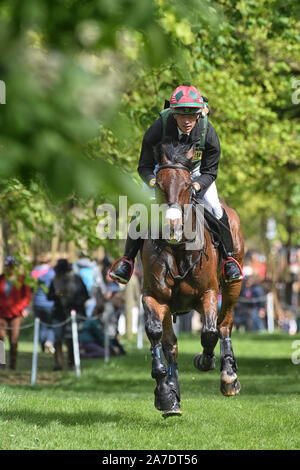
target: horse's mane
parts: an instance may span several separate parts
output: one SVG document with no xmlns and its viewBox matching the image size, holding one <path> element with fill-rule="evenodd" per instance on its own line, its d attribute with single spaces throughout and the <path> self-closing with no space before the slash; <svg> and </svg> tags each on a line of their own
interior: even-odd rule
<svg viewBox="0 0 300 470">
<path fill-rule="evenodd" d="M 157 164 L 162 164 L 162 158 L 165 153 L 168 160 L 172 163 L 178 163 L 183 165 L 190 170 L 194 169 L 193 168 L 193 164 L 190 160 L 185 157 L 186 153 L 191 149 L 192 145 L 191 143 L 185 143 L 185 144 L 168 140 L 164 140 L 157 145 L 154 149 L 155 160 Z"/>
</svg>

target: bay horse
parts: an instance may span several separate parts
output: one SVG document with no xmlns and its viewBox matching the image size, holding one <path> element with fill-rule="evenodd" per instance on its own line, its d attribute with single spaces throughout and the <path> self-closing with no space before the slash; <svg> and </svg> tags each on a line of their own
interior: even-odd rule
<svg viewBox="0 0 300 470">
<path fill-rule="evenodd" d="M 193 195 L 193 188 L 191 178 L 192 160 L 195 148 L 182 144 L 162 143 L 159 147 L 157 157 L 156 192 L 160 194 L 161 199 L 173 211 L 170 217 L 172 240 L 156 239 L 145 239 L 141 252 L 143 271 L 142 299 L 145 316 L 145 330 L 151 345 L 152 367 L 152 377 L 156 382 L 154 406 L 161 411 L 163 417 L 181 415 L 177 360 L 178 350 L 177 342 L 172 323 L 172 315 L 179 315 L 194 310 L 200 312 L 202 321 L 201 344 L 204 350 L 194 357 L 194 366 L 201 371 L 208 371 L 214 369 L 216 360 L 214 353 L 215 346 L 220 338 L 220 389 L 224 396 L 236 395 L 240 390 L 240 384 L 237 377 L 237 366 L 232 347 L 231 334 L 233 323 L 233 308 L 240 294 L 241 281 L 225 283 L 222 276 L 219 250 L 212 241 L 210 233 L 204 228 L 204 245 L 202 250 L 186 250 L 186 243 L 176 241 L 172 228 L 176 213 L 180 224 L 184 223 L 180 213 L 186 204 L 191 202 Z M 244 245 L 238 214 L 220 200 L 222 207 L 227 212 L 234 244 L 234 256 L 243 267 Z M 220 286 L 222 294 L 222 305 L 218 316 L 218 296 Z M 197 213 L 192 209 L 193 224 Z"/>
</svg>

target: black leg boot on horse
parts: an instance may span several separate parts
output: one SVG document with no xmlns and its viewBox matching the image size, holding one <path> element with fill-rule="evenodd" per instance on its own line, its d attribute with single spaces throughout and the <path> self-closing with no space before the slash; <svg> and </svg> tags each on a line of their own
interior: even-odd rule
<svg viewBox="0 0 300 470">
<path fill-rule="evenodd" d="M 154 299 L 144 295 L 143 300 L 145 315 L 145 330 L 151 345 L 152 368 L 151 375 L 156 381 L 156 387 L 154 392 L 155 398 L 154 402 L 155 408 L 161 411 L 164 418 L 177 415 L 181 415 L 180 402 L 180 396 L 178 382 L 178 374 L 177 365 L 174 357 L 170 357 L 167 350 L 168 348 L 163 337 L 163 327 L 162 323 L 159 319 L 159 314 L 155 312 L 156 308 L 162 310 L 162 306 L 156 303 Z M 165 364 L 165 358 L 163 346 L 166 352 L 168 364 L 168 370 Z"/>
<path fill-rule="evenodd" d="M 136 239 L 132 239 L 128 234 L 126 242 L 124 256 L 116 261 L 111 268 L 109 272 L 109 275 L 111 279 L 121 284 L 127 284 L 129 281 L 132 275 L 134 267 L 134 261 L 137 254 L 141 246 L 142 241 L 140 238 Z"/>
<path fill-rule="evenodd" d="M 221 384 L 220 388 L 223 395 L 227 396 L 231 396 L 235 395 L 239 392 L 241 387 L 240 383 L 237 378 L 237 364 L 233 352 L 231 338 L 227 337 L 227 338 L 220 339 L 220 362 L 221 380 Z"/>
<path fill-rule="evenodd" d="M 204 294 L 202 298 L 202 308 L 204 313 L 203 318 L 203 326 L 201 334 L 201 344 L 203 348 L 203 352 L 194 356 L 194 365 L 199 371 L 206 372 L 215 369 L 216 359 L 214 350 L 218 340 L 217 319 L 218 312 L 217 309 L 217 299 L 218 285 L 216 285 L 214 290 L 209 291 Z"/>
<path fill-rule="evenodd" d="M 166 315 L 163 322 L 162 348 L 167 362 L 167 373 L 166 382 L 175 396 L 176 400 L 171 410 L 162 414 L 164 418 L 170 416 L 181 415 L 182 413 L 180 406 L 180 393 L 178 371 L 177 357 L 178 353 L 177 339 L 174 332 L 171 315 Z"/>
</svg>

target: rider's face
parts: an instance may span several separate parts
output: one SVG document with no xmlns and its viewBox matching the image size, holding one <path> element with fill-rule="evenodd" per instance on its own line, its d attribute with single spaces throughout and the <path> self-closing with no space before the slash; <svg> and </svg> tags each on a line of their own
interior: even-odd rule
<svg viewBox="0 0 300 470">
<path fill-rule="evenodd" d="M 199 114 L 174 114 L 173 116 L 177 123 L 177 125 L 182 132 L 186 134 L 189 134 L 195 126 L 199 117 Z"/>
</svg>

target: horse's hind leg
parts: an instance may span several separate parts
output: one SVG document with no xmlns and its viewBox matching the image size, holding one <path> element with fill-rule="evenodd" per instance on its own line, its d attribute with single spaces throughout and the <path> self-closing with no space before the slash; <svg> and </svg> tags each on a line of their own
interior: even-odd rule
<svg viewBox="0 0 300 470">
<path fill-rule="evenodd" d="M 228 396 L 236 395 L 240 390 L 241 387 L 237 377 L 237 364 L 234 356 L 231 339 L 231 332 L 233 324 L 233 318 L 232 311 L 240 292 L 241 282 L 237 282 L 229 285 L 225 285 L 222 292 L 222 304 L 220 314 L 218 321 L 218 325 L 220 340 L 220 361 L 221 381 L 220 388 L 223 395 Z"/>
<path fill-rule="evenodd" d="M 167 314 L 163 321 L 163 328 L 162 345 L 163 349 L 167 362 L 167 368 L 168 366 L 166 381 L 168 385 L 174 393 L 176 398 L 175 404 L 169 412 L 163 414 L 170 416 L 176 414 L 181 414 L 180 403 L 180 393 L 178 377 L 178 373 L 177 358 L 178 352 L 177 339 L 173 329 L 171 314 Z"/>
<path fill-rule="evenodd" d="M 201 299 L 202 303 L 201 309 L 203 321 L 203 326 L 201 334 L 201 343 L 203 347 L 203 352 L 194 357 L 194 366 L 201 371 L 208 371 L 214 369 L 215 365 L 215 360 L 214 349 L 218 340 L 217 319 L 217 287 L 205 292 Z"/>
<path fill-rule="evenodd" d="M 241 386 L 237 378 L 237 364 L 234 356 L 231 339 L 231 332 L 233 324 L 233 308 L 239 296 L 241 287 L 241 281 L 237 281 L 230 283 L 223 283 L 222 290 L 222 302 L 220 314 L 218 320 L 218 327 L 220 339 L 220 353 L 221 385 L 221 392 L 226 396 L 236 395 L 240 390 Z M 238 215 L 235 211 L 224 204 L 222 204 L 227 210 L 232 235 L 234 248 L 234 256 L 242 267 L 243 266 L 244 250 L 244 243 Z"/>
<path fill-rule="evenodd" d="M 154 404 L 156 408 L 166 414 L 172 410 L 177 402 L 176 395 L 167 382 L 167 376 L 168 372 L 165 365 L 164 355 L 161 342 L 163 334 L 163 321 L 166 314 L 169 314 L 169 307 L 156 301 L 152 296 L 143 294 L 143 303 L 145 315 L 145 330 L 151 344 L 152 368 L 152 378 L 156 379 L 155 400 Z"/>
</svg>

